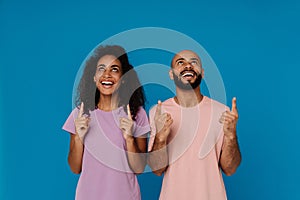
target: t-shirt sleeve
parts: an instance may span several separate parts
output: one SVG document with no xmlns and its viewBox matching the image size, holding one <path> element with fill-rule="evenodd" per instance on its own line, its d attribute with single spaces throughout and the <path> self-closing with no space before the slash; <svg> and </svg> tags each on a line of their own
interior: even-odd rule
<svg viewBox="0 0 300 200">
<path fill-rule="evenodd" d="M 75 134 L 75 124 L 74 122 L 76 118 L 78 115 L 78 110 L 79 109 L 75 108 L 68 117 L 63 126 L 62 129 L 70 133 Z"/>
<path fill-rule="evenodd" d="M 148 145 L 148 152 L 150 152 L 152 150 L 153 146 L 156 133 L 156 129 L 154 120 L 154 116 L 156 111 L 156 106 L 152 108 L 149 112 L 149 118 L 151 131 L 149 140 Z"/>
<path fill-rule="evenodd" d="M 223 128 L 222 128 L 220 132 L 220 135 L 218 141 L 216 145 L 217 145 L 217 151 L 219 159 L 220 159 L 220 154 L 222 149 L 224 137 L 224 132 Z M 225 106 L 225 111 L 230 111 L 230 108 L 227 106 Z M 223 127 L 223 125 L 221 126 Z M 222 113 L 221 114 L 222 116 Z"/>
<path fill-rule="evenodd" d="M 137 113 L 136 117 L 134 133 L 134 137 L 138 137 L 148 133 L 149 131 L 150 133 L 150 128 L 148 119 L 147 115 L 145 111 L 141 106 L 139 110 Z"/>
</svg>

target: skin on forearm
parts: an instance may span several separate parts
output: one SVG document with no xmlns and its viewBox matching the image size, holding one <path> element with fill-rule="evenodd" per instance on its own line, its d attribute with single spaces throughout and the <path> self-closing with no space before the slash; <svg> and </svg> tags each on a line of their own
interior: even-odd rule
<svg viewBox="0 0 300 200">
<path fill-rule="evenodd" d="M 159 176 L 161 176 L 166 170 L 169 164 L 168 150 L 167 145 L 167 139 L 171 131 L 171 126 L 173 122 L 173 120 L 170 114 L 165 112 L 162 112 L 162 107 L 161 109 L 162 104 L 159 100 L 155 111 L 154 120 L 155 128 L 152 129 L 152 131 L 157 131 L 155 135 L 154 141 L 151 152 L 148 153 L 148 155 L 147 162 L 150 167 L 151 168 L 153 173 Z M 150 110 L 150 115 L 151 116 L 153 116 L 151 112 Z M 150 122 L 152 118 L 150 117 L 150 118 Z"/>
<path fill-rule="evenodd" d="M 228 176 L 234 174 L 241 161 L 241 155 L 238 144 L 237 137 L 235 136 L 233 137 L 232 135 L 231 137 L 224 135 L 223 145 L 222 147 L 220 159 L 220 165 L 224 173 Z"/>
<path fill-rule="evenodd" d="M 82 164 L 82 160 L 83 156 L 84 146 L 78 134 L 70 134 L 71 136 L 70 143 L 70 147 L 68 157 L 68 162 L 72 172 L 76 174 L 82 173 L 81 172 Z"/>
<path fill-rule="evenodd" d="M 144 170 L 146 165 L 146 157 L 147 139 L 145 138 L 139 138 L 129 137 L 124 141 L 126 141 L 127 151 L 127 155 L 128 163 L 131 169 L 135 174 L 139 174 L 143 173 Z"/>
<path fill-rule="evenodd" d="M 149 152 L 147 161 L 153 172 L 154 173 L 159 176 L 161 176 L 163 172 L 165 172 L 168 166 L 169 162 L 167 147 L 167 142 L 166 138 L 159 138 L 158 133 L 155 137 L 154 143 L 151 152 Z"/>
</svg>

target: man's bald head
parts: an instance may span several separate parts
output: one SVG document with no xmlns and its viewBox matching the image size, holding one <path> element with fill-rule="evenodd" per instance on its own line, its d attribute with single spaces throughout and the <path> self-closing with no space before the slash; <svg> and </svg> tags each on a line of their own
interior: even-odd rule
<svg viewBox="0 0 300 200">
<path fill-rule="evenodd" d="M 201 67 L 202 65 L 201 60 L 199 56 L 194 52 L 190 50 L 183 50 L 179 52 L 173 57 L 171 64 L 172 69 L 179 61 L 188 61 L 186 62 L 193 61 L 197 61 Z"/>
</svg>

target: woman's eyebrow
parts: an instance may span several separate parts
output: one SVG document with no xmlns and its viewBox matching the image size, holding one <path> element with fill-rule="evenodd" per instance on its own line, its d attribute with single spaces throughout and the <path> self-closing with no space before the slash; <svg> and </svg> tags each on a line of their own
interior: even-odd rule
<svg viewBox="0 0 300 200">
<path fill-rule="evenodd" d="M 110 67 L 116 67 L 120 68 L 120 66 L 116 64 L 115 64 Z"/>
<path fill-rule="evenodd" d="M 106 67 L 106 65 L 104 64 L 101 64 L 97 65 L 97 67 Z"/>
</svg>

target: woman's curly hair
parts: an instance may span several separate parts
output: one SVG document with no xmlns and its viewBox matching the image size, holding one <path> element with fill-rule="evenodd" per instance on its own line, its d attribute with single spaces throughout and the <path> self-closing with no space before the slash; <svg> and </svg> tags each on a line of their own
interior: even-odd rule
<svg viewBox="0 0 300 200">
<path fill-rule="evenodd" d="M 107 46 L 100 46 L 95 49 L 93 53 L 88 59 L 85 64 L 83 74 L 77 89 L 76 102 L 75 100 L 76 107 L 79 107 L 82 101 L 84 104 L 84 113 L 89 115 L 89 112 L 97 108 L 97 105 L 100 100 L 100 92 L 96 86 L 94 81 L 94 77 L 96 70 L 97 63 L 102 56 L 109 55 L 113 55 L 120 61 L 122 69 L 122 78 L 118 81 L 121 81 L 120 86 L 116 92 L 118 96 L 119 101 L 118 106 L 123 106 L 126 113 L 126 106 L 129 102 L 131 114 L 134 121 L 140 106 L 144 107 L 145 101 L 144 92 L 136 73 L 132 66 L 129 62 L 128 57 L 125 51 L 121 46 L 115 45 L 109 45 Z"/>
</svg>

